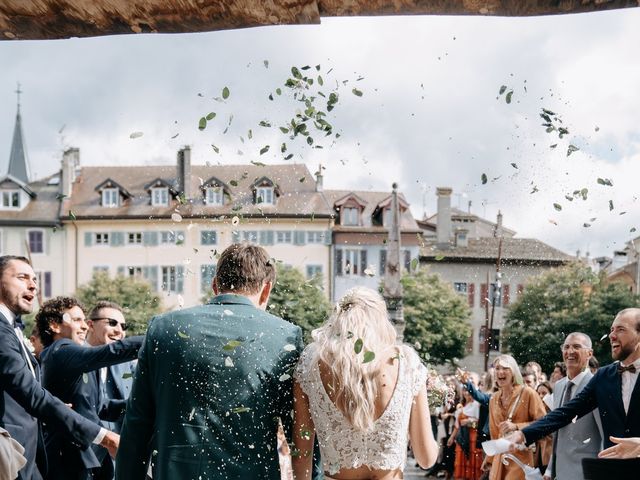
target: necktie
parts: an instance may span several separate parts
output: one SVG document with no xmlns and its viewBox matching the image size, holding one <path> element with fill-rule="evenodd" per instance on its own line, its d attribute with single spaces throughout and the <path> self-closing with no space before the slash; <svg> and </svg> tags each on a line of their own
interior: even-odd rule
<svg viewBox="0 0 640 480">
<path fill-rule="evenodd" d="M 618 373 L 621 374 L 626 371 L 631 372 L 629 373 L 635 374 L 636 372 L 636 368 L 634 364 L 631 364 L 627 366 L 626 367 L 619 363 L 617 369 Z"/>
<path fill-rule="evenodd" d="M 574 385 L 573 383 L 569 381 L 565 390 L 562 400 L 561 406 L 563 406 L 571 400 L 572 390 L 572 389 Z"/>
</svg>

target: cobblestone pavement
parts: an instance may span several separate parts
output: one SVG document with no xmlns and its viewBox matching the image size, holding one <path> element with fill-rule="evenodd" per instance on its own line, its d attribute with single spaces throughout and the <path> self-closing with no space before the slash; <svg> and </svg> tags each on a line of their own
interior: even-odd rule
<svg viewBox="0 0 640 480">
<path fill-rule="evenodd" d="M 405 468 L 404 476 L 404 480 L 418 480 L 435 479 L 435 476 L 431 476 L 427 477 L 424 472 L 420 468 L 416 466 L 416 461 L 411 457 L 407 457 L 407 464 Z"/>
</svg>

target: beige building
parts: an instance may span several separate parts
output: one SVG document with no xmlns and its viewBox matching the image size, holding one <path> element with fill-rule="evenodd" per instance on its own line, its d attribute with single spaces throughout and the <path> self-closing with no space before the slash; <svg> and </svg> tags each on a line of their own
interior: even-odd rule
<svg viewBox="0 0 640 480">
<path fill-rule="evenodd" d="M 425 229 L 425 244 L 420 251 L 420 264 L 449 282 L 457 293 L 465 298 L 472 312 L 471 323 L 473 331 L 467 345 L 467 356 L 459 362 L 462 367 L 475 371 L 484 371 L 486 321 L 491 315 L 492 307 L 495 303 L 493 327 L 489 349 L 491 359 L 501 351 L 501 332 L 504 327 L 506 313 L 509 305 L 525 288 L 530 279 L 550 269 L 572 261 L 572 257 L 536 239 L 515 237 L 515 231 L 508 229 L 502 225 L 502 216 L 500 213 L 495 224 L 470 213 L 451 208 L 451 188 L 437 188 L 438 214 L 418 223 Z M 496 275 L 498 252 L 501 243 L 500 276 Z"/>
</svg>

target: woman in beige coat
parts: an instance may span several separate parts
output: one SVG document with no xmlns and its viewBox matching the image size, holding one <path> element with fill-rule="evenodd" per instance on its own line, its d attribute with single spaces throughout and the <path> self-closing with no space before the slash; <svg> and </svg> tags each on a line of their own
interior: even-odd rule
<svg viewBox="0 0 640 480">
<path fill-rule="evenodd" d="M 532 422 L 545 415 L 544 405 L 538 394 L 532 389 L 523 385 L 523 379 L 515 359 L 508 355 L 501 355 L 495 359 L 493 365 L 495 369 L 495 378 L 498 389 L 491 397 L 489 405 L 489 422 L 491 438 L 496 439 L 502 437 L 515 430 L 524 428 Z M 524 472 L 513 461 L 506 465 L 502 462 L 502 455 L 497 455 L 486 460 L 491 463 L 490 480 L 525 480 Z M 514 455 L 527 465 L 535 466 L 535 453 L 528 449 L 523 451 L 519 451 Z"/>
</svg>

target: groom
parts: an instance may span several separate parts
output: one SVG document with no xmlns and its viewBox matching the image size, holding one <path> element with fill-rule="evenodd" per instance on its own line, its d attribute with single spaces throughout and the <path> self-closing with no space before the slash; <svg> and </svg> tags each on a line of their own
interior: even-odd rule
<svg viewBox="0 0 640 480">
<path fill-rule="evenodd" d="M 206 305 L 171 312 L 155 317 L 151 322 L 140 355 L 122 431 L 121 445 L 116 462 L 116 479 L 144 479 L 150 462 L 154 480 L 173 480 L 205 478 L 228 479 L 280 479 L 276 434 L 279 420 L 290 432 L 292 403 L 292 372 L 302 348 L 302 336 L 300 328 L 265 312 L 270 293 L 275 281 L 275 265 L 263 248 L 248 244 L 233 244 L 221 254 L 213 284 L 214 298 Z"/>
</svg>

